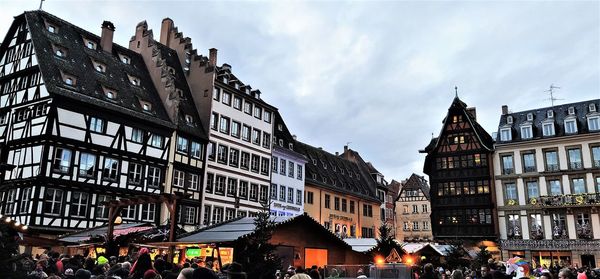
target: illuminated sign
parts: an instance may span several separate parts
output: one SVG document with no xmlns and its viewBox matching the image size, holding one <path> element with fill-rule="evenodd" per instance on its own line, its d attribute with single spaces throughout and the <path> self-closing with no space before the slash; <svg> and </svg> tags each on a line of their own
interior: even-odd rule
<svg viewBox="0 0 600 279">
<path fill-rule="evenodd" d="M 185 256 L 190 258 L 197 257 L 201 256 L 201 249 L 199 248 L 187 248 L 185 252 Z"/>
</svg>

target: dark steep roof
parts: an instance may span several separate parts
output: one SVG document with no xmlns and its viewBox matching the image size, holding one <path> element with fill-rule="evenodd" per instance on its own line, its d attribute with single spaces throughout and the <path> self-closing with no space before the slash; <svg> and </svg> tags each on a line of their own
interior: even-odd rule
<svg viewBox="0 0 600 279">
<path fill-rule="evenodd" d="M 155 42 L 155 46 L 160 52 L 161 58 L 163 58 L 168 67 L 174 68 L 175 73 L 173 81 L 176 88 L 181 90 L 183 95 L 182 101 L 179 103 L 177 117 L 176 121 L 177 129 L 192 135 L 207 139 L 208 137 L 201 124 L 201 120 L 196 109 L 192 95 L 191 89 L 190 89 L 186 80 L 186 75 L 185 75 L 176 51 L 158 42 Z M 193 120 L 193 124 L 189 124 L 185 119 L 186 115 L 192 116 Z"/>
<path fill-rule="evenodd" d="M 38 11 L 25 12 L 26 18 L 33 42 L 40 69 L 47 89 L 50 93 L 97 106 L 162 125 L 173 127 L 153 84 L 143 60 L 140 55 L 114 43 L 110 54 L 100 48 L 100 37 L 43 11 Z M 76 86 L 65 85 L 61 72 L 76 77 Z M 106 73 L 100 73 L 95 70 L 92 59 L 106 65 Z M 58 57 L 54 54 L 53 45 L 65 49 L 67 53 L 65 58 Z M 112 100 L 105 96 L 103 86 L 114 90 L 117 97 Z M 58 30 L 57 34 L 51 33 L 46 30 L 45 21 L 55 24 Z M 85 46 L 83 39 L 84 37 L 95 42 L 98 47 L 94 49 L 90 49 Z M 130 83 L 128 75 L 134 76 L 140 80 L 140 86 L 135 86 Z M 125 55 L 130 58 L 130 64 L 121 63 L 118 54 Z M 144 111 L 140 101 L 146 102 L 151 105 L 151 112 Z"/>
<path fill-rule="evenodd" d="M 543 138 L 566 136 L 570 134 L 565 133 L 564 122 L 567 118 L 574 116 L 577 122 L 577 134 L 594 133 L 598 133 L 599 131 L 590 131 L 587 122 L 587 116 L 600 116 L 600 98 L 591 100 L 554 106 L 534 109 L 530 110 L 510 113 L 501 116 L 499 121 L 497 142 L 501 144 L 500 137 L 500 129 L 508 127 L 511 127 L 512 140 L 508 142 L 517 142 Z M 532 124 L 533 139 L 521 139 L 520 126 L 523 124 Z M 543 123 L 554 123 L 555 132 L 555 136 L 543 136 Z M 589 111 L 589 104 L 595 104 L 596 112 Z M 547 112 L 553 110 L 553 118 L 547 118 Z M 527 121 L 527 115 L 531 113 L 533 116 L 533 121 Z M 569 115 L 568 111 L 570 107 L 574 108 L 574 115 Z M 513 120 L 512 124 L 507 123 L 508 116 L 512 116 Z"/>
<path fill-rule="evenodd" d="M 309 160 L 306 164 L 306 172 L 305 179 L 307 183 L 327 189 L 345 194 L 352 195 L 378 203 L 380 203 L 376 194 L 377 185 L 371 176 L 368 167 L 364 164 L 356 163 L 325 151 L 323 149 L 314 147 L 296 140 L 294 147 L 295 151 L 306 156 Z"/>
<path fill-rule="evenodd" d="M 430 188 L 426 179 L 422 176 L 413 173 L 404 183 L 397 197 L 396 196 L 396 200 L 407 190 L 420 190 L 429 201 L 430 199 Z"/>
<path fill-rule="evenodd" d="M 276 138 L 277 142 L 275 142 L 275 144 L 284 148 L 288 148 L 290 143 L 295 144 L 295 141 L 293 137 L 283 119 L 279 111 L 275 111 L 274 116 L 274 135 Z M 279 145 L 279 140 L 283 140 L 282 145 Z"/>
</svg>

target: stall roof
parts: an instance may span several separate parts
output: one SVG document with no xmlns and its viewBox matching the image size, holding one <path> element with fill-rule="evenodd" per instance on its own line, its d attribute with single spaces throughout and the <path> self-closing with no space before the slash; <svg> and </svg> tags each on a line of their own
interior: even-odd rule
<svg viewBox="0 0 600 279">
<path fill-rule="evenodd" d="M 377 240 L 374 238 L 344 238 L 346 239 L 342 239 L 349 245 L 352 246 L 352 250 L 353 250 L 357 252 L 367 252 L 371 250 L 376 246 L 377 246 Z"/>
<path fill-rule="evenodd" d="M 107 232 L 107 226 L 105 225 L 68 234 L 61 237 L 57 240 L 73 243 L 78 243 L 86 241 L 90 239 L 91 237 L 105 235 Z M 127 223 L 125 224 L 119 224 L 114 227 L 114 236 L 125 235 L 131 233 L 149 230 L 155 227 L 148 223 Z"/>
<path fill-rule="evenodd" d="M 242 217 L 231 221 L 218 224 L 201 229 L 193 233 L 178 239 L 177 242 L 211 243 L 224 242 L 229 242 L 234 241 L 242 237 L 249 235 L 254 232 L 256 227 L 254 221 L 256 220 L 252 217 Z M 280 224 L 294 218 L 289 216 L 271 216 L 270 219 L 276 223 L 274 224 Z"/>
<path fill-rule="evenodd" d="M 442 256 L 446 256 L 447 255 L 449 250 L 450 250 L 450 245 L 444 245 L 426 242 L 419 242 L 417 243 L 405 243 L 402 247 L 402 248 L 405 252 L 410 254 L 415 253 L 420 251 L 424 248 L 428 246 L 429 246 L 434 250 L 440 255 Z"/>
</svg>

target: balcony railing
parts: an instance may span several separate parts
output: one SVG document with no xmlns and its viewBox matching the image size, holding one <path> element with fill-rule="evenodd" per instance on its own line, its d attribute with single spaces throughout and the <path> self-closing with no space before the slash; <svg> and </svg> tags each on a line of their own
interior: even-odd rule
<svg viewBox="0 0 600 279">
<path fill-rule="evenodd" d="M 583 169 L 583 165 L 582 162 L 571 162 L 569 163 L 570 169 L 575 170 Z"/>
<path fill-rule="evenodd" d="M 593 160 L 593 164 L 594 168 L 600 168 L 600 160 Z"/>
<path fill-rule="evenodd" d="M 511 239 L 507 240 L 502 239 L 500 242 L 500 248 L 503 250 L 543 250 L 547 251 L 566 250 L 596 251 L 600 244 L 600 240 L 596 239 L 585 240 L 583 239 L 571 239 L 551 240 L 549 239 L 533 240 Z"/>
<path fill-rule="evenodd" d="M 583 194 L 573 194 L 565 195 L 547 196 L 543 196 L 536 198 L 530 198 L 530 204 L 541 207 L 554 207 L 577 206 L 591 206 L 600 204 L 600 193 L 585 193 Z"/>
<path fill-rule="evenodd" d="M 559 165 L 557 164 L 548 164 L 546 167 L 546 171 L 551 172 L 555 172 L 560 170 Z"/>
<path fill-rule="evenodd" d="M 537 170 L 535 166 L 525 166 L 524 168 L 524 172 L 536 172 Z"/>
<path fill-rule="evenodd" d="M 504 168 L 503 170 L 503 174 L 505 175 L 509 175 L 514 173 L 514 169 L 512 168 Z"/>
</svg>

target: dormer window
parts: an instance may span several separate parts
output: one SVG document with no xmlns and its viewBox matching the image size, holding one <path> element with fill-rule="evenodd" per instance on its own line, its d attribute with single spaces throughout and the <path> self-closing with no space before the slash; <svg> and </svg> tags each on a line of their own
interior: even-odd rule
<svg viewBox="0 0 600 279">
<path fill-rule="evenodd" d="M 568 114 L 570 115 L 574 115 L 575 113 L 575 108 L 573 107 L 569 107 L 568 110 Z"/>
<path fill-rule="evenodd" d="M 552 110 L 548 110 L 547 113 L 547 118 L 553 118 L 554 114 Z"/>
<path fill-rule="evenodd" d="M 130 64 L 131 62 L 130 58 L 127 56 L 120 54 L 119 55 L 120 61 L 125 64 Z"/>
<path fill-rule="evenodd" d="M 238 89 L 238 91 L 240 87 L 239 83 L 236 82 L 234 85 L 235 89 Z"/>
<path fill-rule="evenodd" d="M 89 49 L 95 50 L 97 45 L 94 41 L 84 38 L 83 41 L 84 39 L 84 45 Z"/>
<path fill-rule="evenodd" d="M 503 141 L 511 141 L 512 139 L 511 129 L 509 128 L 505 128 L 500 130 L 500 140 Z"/>
<path fill-rule="evenodd" d="M 279 146 L 283 147 L 283 142 L 284 144 L 283 140 L 284 139 L 279 139 Z"/>
<path fill-rule="evenodd" d="M 317 164 L 317 160 L 316 159 L 312 159 L 313 165 L 316 165 Z"/>
<path fill-rule="evenodd" d="M 597 116 L 592 116 L 587 118 L 588 126 L 588 130 L 591 131 L 596 131 L 600 130 L 600 116 L 599 116 L 595 115 Z"/>
<path fill-rule="evenodd" d="M 140 86 L 140 79 L 136 77 L 128 75 L 130 83 L 135 86 Z"/>
<path fill-rule="evenodd" d="M 66 84 L 72 86 L 74 85 L 74 79 L 70 78 L 72 77 L 67 77 L 67 79 L 66 77 L 64 81 L 65 83 Z"/>
<path fill-rule="evenodd" d="M 224 76 L 223 79 L 223 83 L 228 84 L 228 78 Z"/>
<path fill-rule="evenodd" d="M 151 107 L 149 104 L 145 103 L 144 102 L 143 107 L 144 111 L 150 111 Z"/>
<path fill-rule="evenodd" d="M 596 105 L 592 103 L 593 104 L 589 104 L 588 108 L 589 112 L 596 112 Z"/>
<path fill-rule="evenodd" d="M 565 131 L 565 133 L 572 134 L 577 133 L 577 124 L 576 119 L 568 119 L 564 121 Z"/>
<path fill-rule="evenodd" d="M 171 67 L 170 66 L 168 70 L 171 75 L 175 75 L 175 69 Z"/>
<path fill-rule="evenodd" d="M 103 90 L 106 97 L 107 98 L 111 100 L 114 100 L 116 98 L 117 94 L 115 90 L 110 88 L 104 87 L 102 87 Z"/>
<path fill-rule="evenodd" d="M 106 66 L 103 64 L 96 61 L 92 61 L 95 70 L 100 73 L 105 73 L 106 71 Z"/>
<path fill-rule="evenodd" d="M 65 55 L 64 51 L 60 49 L 58 49 L 55 51 L 55 55 L 59 57 L 64 57 Z"/>
<path fill-rule="evenodd" d="M 112 91 L 107 91 L 106 93 L 106 97 L 110 99 L 114 99 L 115 97 L 115 93 Z"/>
<path fill-rule="evenodd" d="M 527 121 L 533 121 L 533 114 L 532 113 L 528 113 L 527 116 Z"/>
<path fill-rule="evenodd" d="M 277 127 L 279 131 L 282 131 L 283 128 L 281 127 L 283 127 L 282 124 L 278 124 Z"/>
<path fill-rule="evenodd" d="M 58 57 L 65 58 L 67 54 L 67 50 L 62 47 L 54 45 L 52 45 L 53 50 L 55 55 Z"/>
<path fill-rule="evenodd" d="M 51 24 L 47 24 L 47 28 L 48 32 L 53 33 L 57 33 L 57 27 L 55 25 Z"/>
<path fill-rule="evenodd" d="M 245 92 L 247 93 L 245 94 L 250 94 L 251 93 L 251 89 L 250 88 L 246 88 Z"/>
<path fill-rule="evenodd" d="M 507 116 L 507 124 L 512 124 L 513 122 L 513 117 L 511 116 Z"/>
<path fill-rule="evenodd" d="M 186 123 L 191 124 L 193 123 L 193 117 L 189 115 L 186 115 L 185 117 Z"/>
<path fill-rule="evenodd" d="M 544 123 L 542 124 L 543 128 L 543 136 L 554 136 L 555 134 L 554 123 L 552 122 L 548 122 L 550 123 Z"/>
<path fill-rule="evenodd" d="M 293 150 L 293 143 L 289 143 L 289 146 L 288 146 L 290 150 Z"/>
<path fill-rule="evenodd" d="M 61 72 L 61 74 L 63 81 L 66 85 L 73 86 L 77 85 L 76 84 L 76 78 L 73 76 L 72 75 Z"/>
</svg>

